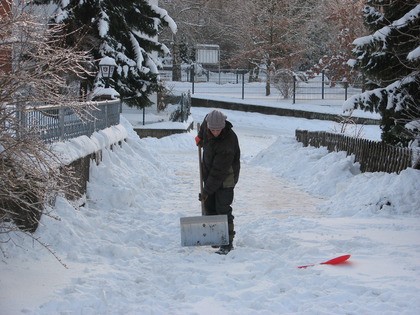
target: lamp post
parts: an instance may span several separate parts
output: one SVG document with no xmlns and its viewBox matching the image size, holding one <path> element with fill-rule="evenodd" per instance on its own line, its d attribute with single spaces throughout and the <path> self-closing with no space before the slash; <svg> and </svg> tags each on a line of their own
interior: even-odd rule
<svg viewBox="0 0 420 315">
<path fill-rule="evenodd" d="M 115 68 L 116 67 L 116 63 L 114 59 L 110 57 L 106 56 L 107 57 L 103 57 L 99 63 L 99 66 L 102 78 L 106 79 L 105 80 L 105 88 L 109 88 L 109 80 L 112 76 Z"/>
</svg>

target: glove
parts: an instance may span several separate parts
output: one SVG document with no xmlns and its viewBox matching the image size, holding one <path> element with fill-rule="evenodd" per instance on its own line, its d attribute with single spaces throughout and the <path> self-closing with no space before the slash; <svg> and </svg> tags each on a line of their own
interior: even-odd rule
<svg viewBox="0 0 420 315">
<path fill-rule="evenodd" d="M 199 197 L 198 200 L 201 201 L 206 201 L 207 197 L 208 199 L 208 195 L 204 190 L 203 193 L 199 193 Z"/>
<path fill-rule="evenodd" d="M 197 146 L 201 145 L 201 137 L 200 139 L 197 135 L 195 138 L 196 144 Z"/>
</svg>

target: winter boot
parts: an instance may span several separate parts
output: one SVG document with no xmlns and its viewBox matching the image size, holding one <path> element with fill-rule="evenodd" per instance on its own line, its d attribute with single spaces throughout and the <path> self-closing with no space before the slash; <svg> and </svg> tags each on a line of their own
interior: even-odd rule
<svg viewBox="0 0 420 315">
<path fill-rule="evenodd" d="M 229 223 L 228 225 L 229 237 L 229 243 L 230 244 L 221 246 L 217 252 L 216 250 L 216 253 L 222 255 L 227 255 L 232 249 L 233 251 L 233 240 L 236 233 L 234 230 L 234 225 L 233 223 Z"/>
<path fill-rule="evenodd" d="M 220 249 L 216 251 L 217 254 L 222 255 L 227 255 L 233 248 L 232 244 L 228 244 L 230 245 L 224 245 L 219 248 Z"/>
<path fill-rule="evenodd" d="M 234 235 L 237 233 L 234 230 L 234 225 L 233 223 L 229 223 L 228 226 L 229 241 L 229 245 L 223 245 L 227 248 L 229 246 L 231 246 L 230 247 L 229 251 L 233 249 L 232 243 L 233 245 L 233 241 Z M 214 246 L 213 244 L 212 248 L 219 248 L 224 247 L 222 246 Z"/>
</svg>

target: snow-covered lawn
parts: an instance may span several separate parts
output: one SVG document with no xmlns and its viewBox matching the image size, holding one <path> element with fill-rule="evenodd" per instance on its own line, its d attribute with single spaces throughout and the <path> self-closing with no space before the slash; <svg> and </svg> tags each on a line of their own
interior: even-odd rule
<svg viewBox="0 0 420 315">
<path fill-rule="evenodd" d="M 92 166 L 86 202 L 75 211 L 65 199 L 59 199 L 55 208 L 61 222 L 45 217 L 35 236 L 50 244 L 69 269 L 64 268 L 43 248 L 27 237 L 15 235 L 13 241 L 1 245 L 9 257 L 0 261 L 0 314 L 325 314 L 420 314 L 420 170 L 407 169 L 399 175 L 383 173 L 360 173 L 357 165 L 343 153 L 328 153 L 325 148 L 304 147 L 294 139 L 294 129 L 329 130 L 335 127 L 332 122 L 273 116 L 224 110 L 239 136 L 242 152 L 242 169 L 233 204 L 236 230 L 235 249 L 226 256 L 216 255 L 211 247 L 180 247 L 180 217 L 201 215 L 200 204 L 197 199 L 199 189 L 197 148 L 194 141 L 195 131 L 158 139 L 153 138 L 139 139 L 124 118 L 122 122 L 129 135 L 127 142 L 112 152 L 104 151 L 103 163 Z M 352 255 L 346 264 L 334 266 L 321 265 L 299 270 L 298 265 L 316 264 L 344 254 Z M 364 126 L 365 137 L 379 140 L 379 126 Z M 199 123 L 210 109 L 193 107 L 192 116 Z"/>
</svg>

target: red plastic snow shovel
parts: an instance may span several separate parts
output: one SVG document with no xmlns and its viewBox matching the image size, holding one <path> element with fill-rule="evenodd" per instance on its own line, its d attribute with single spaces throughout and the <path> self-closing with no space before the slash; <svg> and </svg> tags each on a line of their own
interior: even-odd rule
<svg viewBox="0 0 420 315">
<path fill-rule="evenodd" d="M 329 265 L 335 265 L 340 264 L 348 260 L 351 256 L 352 255 L 345 255 L 327 261 L 319 264 L 320 265 L 326 264 Z M 314 264 L 310 265 L 298 266 L 298 268 L 304 268 L 311 267 L 316 265 L 318 264 Z"/>
<path fill-rule="evenodd" d="M 198 246 L 211 245 L 216 246 L 227 245 L 229 242 L 228 228 L 227 215 L 215 215 L 207 216 L 205 215 L 204 200 L 201 200 L 201 212 L 202 216 L 180 218 L 181 230 L 181 242 L 182 246 Z M 201 146 L 198 146 L 200 177 L 200 194 L 203 194 L 203 188 L 202 157 Z M 197 124 L 197 132 L 200 128 L 200 124 Z"/>
</svg>

